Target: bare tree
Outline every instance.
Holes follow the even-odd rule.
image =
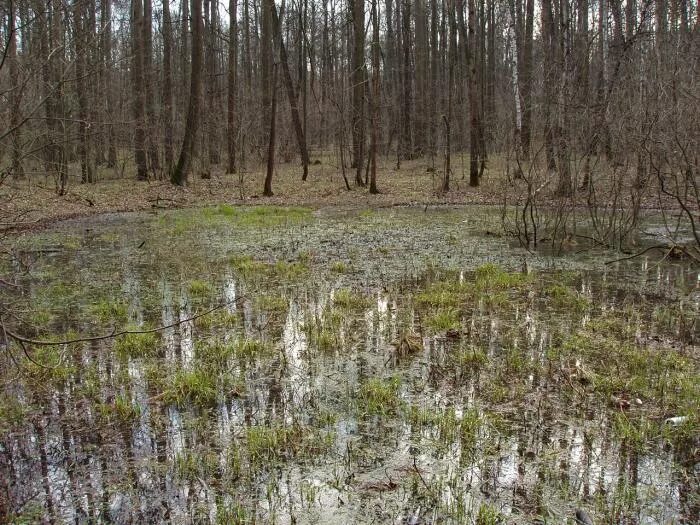
[[[191,0],[192,22],[192,41],[191,72],[190,95],[183,142],[179,157],[178,162],[171,176],[171,183],[182,186],[186,185],[193,158],[198,126],[201,91],[202,57],[203,40],[202,13],[202,0]]]

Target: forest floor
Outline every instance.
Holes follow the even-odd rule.
[[[470,187],[468,183],[468,155],[455,154],[453,158],[453,170],[449,192],[441,192],[442,174],[441,163],[425,158],[402,162],[398,170],[394,159],[382,158],[377,175],[380,194],[370,195],[366,187],[357,187],[354,183],[354,170],[347,169],[346,173],[351,189],[347,189],[342,173],[332,158],[326,158],[310,166],[308,181],[301,182],[301,169],[294,161],[277,166],[272,186],[274,197],[262,197],[262,191],[265,174],[263,166],[241,174],[226,174],[215,170],[209,180],[192,176],[187,187],[175,187],[166,180],[137,181],[130,177],[115,178],[113,170],[98,174],[98,183],[80,185],[77,166],[72,166],[68,187],[64,195],[58,196],[53,176],[40,175],[17,181],[6,180],[0,187],[0,229],[34,229],[62,219],[97,215],[103,213],[193,207],[224,203],[253,205],[257,204],[344,208],[374,208],[404,205],[478,204],[501,205],[507,192],[510,204],[527,193],[523,182],[522,190],[506,181],[504,160],[492,158],[479,187]],[[657,199],[650,194],[642,206],[648,208],[658,207]],[[581,195],[581,204],[585,204],[585,195]],[[122,173],[131,171],[122,167]]]

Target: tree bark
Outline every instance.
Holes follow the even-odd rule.
[[[364,155],[365,127],[364,64],[365,59],[364,54],[365,37],[364,28],[365,17],[364,8],[364,0],[352,0],[351,4],[352,10],[353,42],[352,65],[350,79],[352,87],[352,103],[353,109],[352,116],[353,162],[356,172],[355,182],[359,186],[363,186],[362,171]]]
[[[143,0],[144,4],[142,30],[143,28],[143,45],[142,50],[144,98],[146,117],[145,128],[148,153],[148,167],[151,174],[154,178],[159,175],[160,167],[158,144],[155,139],[157,127],[156,122],[156,112],[154,96],[154,86],[155,77],[152,60],[153,50],[152,23],[153,18],[152,7],[152,0]]]
[[[162,0],[163,20],[163,92],[162,119],[164,143],[164,150],[165,172],[168,178],[172,175],[173,169],[173,144],[174,140],[173,127],[173,88],[172,65],[173,34],[171,17],[169,4],[169,0]]]
[[[372,49],[373,87],[372,101],[373,105],[371,148],[371,162],[370,183],[369,194],[375,194],[379,193],[377,187],[377,155],[380,126],[380,51],[378,11],[377,4],[378,0],[373,0],[372,5],[373,38]]]
[[[132,0],[132,25],[131,29],[132,39],[132,108],[134,123],[134,151],[138,180],[148,180],[147,166],[144,103],[143,54],[143,44],[142,40],[144,32],[143,25],[142,0]]]
[[[282,66],[283,80],[287,96],[291,110],[292,121],[298,145],[303,168],[302,180],[306,182],[308,175],[309,158],[306,139],[300,116],[298,105],[298,95],[294,87],[290,71],[286,46],[282,37],[281,26],[276,7],[273,3],[272,12],[274,29],[279,47],[280,55],[280,61]]]
[[[227,146],[228,160],[227,173],[236,173],[236,139],[237,135],[236,116],[237,65],[238,47],[237,7],[237,0],[229,0],[229,14],[230,18],[229,29],[228,56],[227,97]]]
[[[479,114],[476,69],[476,62],[474,57],[476,48],[475,29],[474,25],[476,21],[475,6],[474,0],[468,0],[468,9],[469,13],[468,26],[468,55],[469,93],[470,119],[470,170],[469,185],[475,187],[479,185],[479,172],[478,165],[480,156],[479,137]]]
[[[10,82],[10,91],[9,95],[10,105],[11,152],[11,172],[14,178],[24,178],[24,172],[22,161],[21,130],[20,119],[21,121],[20,106],[22,97],[21,86],[19,80],[19,66],[17,52],[17,33],[15,4],[14,0],[10,0],[8,14],[7,33],[9,37],[9,41],[7,45],[7,54]]]
[[[202,58],[202,0],[191,0],[192,22],[192,48],[190,93],[184,138],[177,165],[171,177],[171,182],[176,185],[182,186],[186,185],[194,153],[194,147],[196,140],[200,106],[201,90]]]
[[[272,181],[274,172],[275,154],[276,128],[276,118],[277,96],[276,82],[277,70],[276,65],[273,65],[272,72],[271,92],[272,97],[270,110],[269,139],[267,153],[267,169],[265,178],[263,196],[274,196],[272,189]]]

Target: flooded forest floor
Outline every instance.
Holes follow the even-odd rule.
[[[15,239],[13,257],[0,275],[20,275],[13,287],[0,287],[0,299],[13,308],[2,329],[24,337],[0,342],[0,519],[8,522],[353,523],[437,524],[572,523],[577,509],[584,509],[596,523],[637,524],[696,523],[700,520],[700,345],[698,270],[691,262],[643,256],[610,263],[620,255],[589,246],[558,255],[526,252],[500,233],[500,211],[492,207],[413,207],[366,209],[215,205],[209,207],[107,215],[65,221]]]

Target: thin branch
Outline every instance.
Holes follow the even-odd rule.
[[[201,318],[225,307],[233,305],[245,300],[246,298],[242,296],[233,301],[222,303],[204,312],[197,314],[185,319],[182,319],[167,325],[162,325],[153,329],[141,330],[124,330],[118,331],[114,330],[112,333],[96,336],[91,336],[59,341],[37,340],[28,338],[6,329],[4,330],[6,335],[15,340],[21,343],[25,343],[37,346],[54,346],[67,345],[77,343],[98,341],[116,338],[124,335],[135,334],[143,334],[156,333]]]

